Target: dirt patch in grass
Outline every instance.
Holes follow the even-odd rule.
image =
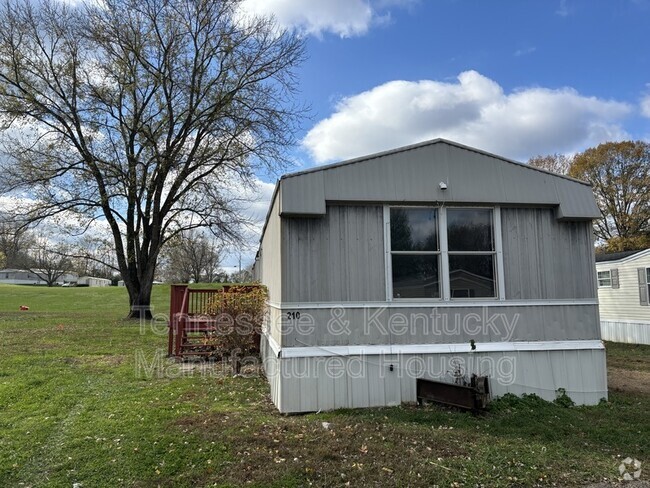
[[[619,391],[629,393],[635,393],[650,394],[650,371],[636,371],[625,369],[609,367],[608,372],[608,386],[610,390]]]

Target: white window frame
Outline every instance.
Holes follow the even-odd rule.
[[[612,288],[612,283],[611,270],[600,270],[602,271],[597,271],[597,276],[598,288]],[[606,278],[602,278],[600,277],[601,273],[607,273],[608,277]],[[608,284],[601,284],[601,281],[607,281],[610,283]],[[647,272],[646,270],[646,274],[647,276]]]
[[[385,272],[386,294],[386,301],[413,302],[424,302],[428,303],[445,302],[487,302],[496,300],[504,301],[506,296],[504,277],[503,246],[502,237],[501,210],[500,206],[455,205],[450,207],[443,205],[417,205],[397,204],[383,206],[384,228]],[[404,208],[406,207],[413,208],[436,208],[438,212],[438,229],[439,251],[430,254],[440,254],[439,268],[441,291],[441,298],[393,298],[392,271],[392,258],[390,226],[390,208]],[[447,233],[447,208],[458,209],[492,209],[493,220],[494,258],[495,297],[488,297],[452,298],[449,271],[449,257]]]
[[[395,205],[388,205],[384,206],[384,218],[386,223],[385,228],[386,229],[385,242],[387,242],[386,267],[387,301],[395,300],[407,302],[434,301],[442,301],[444,297],[443,286],[443,267],[442,237],[440,233],[441,226],[440,221],[442,208],[434,205]],[[436,255],[439,257],[438,264],[438,276],[440,293],[440,297],[420,298],[393,298],[392,268],[392,258],[393,254],[400,255]],[[438,251],[392,251],[390,220],[390,208],[429,209],[435,209],[437,212],[436,220],[438,224]]]
[[[645,272],[646,278],[646,285],[648,289],[648,295],[650,298],[650,267],[646,267],[646,274]]]

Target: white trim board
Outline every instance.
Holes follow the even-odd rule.
[[[416,354],[440,354],[479,353],[538,351],[600,350],[605,349],[601,340],[547,341],[490,342],[476,343],[476,349],[472,350],[469,343],[430,344],[394,345],[368,345],[296,347],[280,348],[270,336],[266,336],[276,356],[284,359],[317,357],[387,355]]]
[[[494,230],[496,258],[496,273],[498,294],[498,298],[501,302],[506,300],[505,275],[503,253],[503,242],[502,230],[501,207],[496,205],[493,212],[494,218]]]
[[[598,305],[598,299],[558,300],[506,300],[464,301],[460,300],[448,301],[437,300],[433,301],[410,301],[405,299],[396,301],[376,302],[285,302],[281,303],[275,302],[266,302],[269,307],[279,310],[331,309],[335,308],[346,309],[394,308],[469,308],[492,307],[514,307],[537,306],[589,306]]]
[[[266,333],[265,332],[264,336],[273,352],[275,357],[280,357],[281,349],[281,347],[277,342],[270,334]]]

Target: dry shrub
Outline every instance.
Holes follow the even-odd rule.
[[[204,313],[211,316],[216,316],[218,325],[216,333],[210,337],[210,342],[225,356],[229,355],[232,360],[232,364],[235,374],[239,373],[241,365],[241,358],[253,354],[258,354],[260,346],[260,337],[265,318],[268,295],[266,287],[259,285],[237,285],[224,287],[224,291],[215,294],[208,301]]]

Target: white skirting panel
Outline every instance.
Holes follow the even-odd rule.
[[[269,383],[271,392],[271,398],[274,403],[281,411],[280,399],[280,392],[281,384],[279,372],[280,364],[280,360],[274,350],[270,343],[273,339],[262,333],[260,343],[261,357],[262,357],[265,374]]]
[[[603,340],[617,342],[635,344],[641,344],[650,345],[650,322],[644,322],[620,321],[606,320],[600,319],[601,329],[601,336]]]
[[[533,393],[549,401],[555,400],[560,389],[564,389],[576,404],[594,405],[607,396],[605,349],[550,350],[546,351],[533,350],[488,352],[335,356],[323,357],[276,357],[263,337],[262,350],[273,401],[282,413],[308,412],[344,408],[357,408],[398,405],[402,402],[416,402],[416,378],[425,378],[452,382],[454,370],[469,377],[472,373],[489,376],[492,395]]]

